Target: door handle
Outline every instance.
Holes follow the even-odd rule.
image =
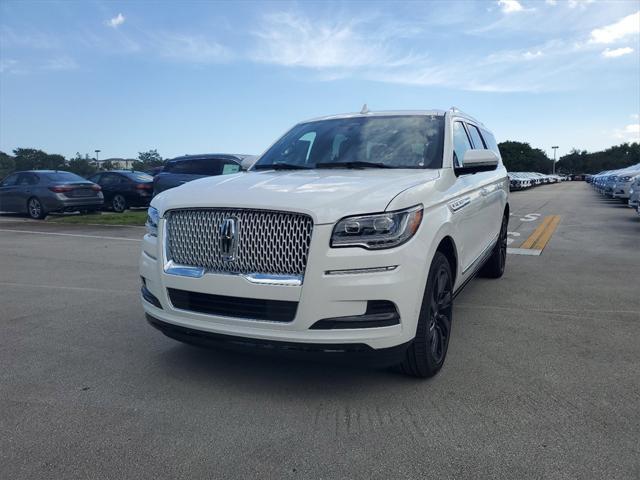
[[[488,188],[482,188],[481,190],[481,194],[482,196],[486,196],[489,195],[490,191]]]

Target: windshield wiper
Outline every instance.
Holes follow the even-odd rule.
[[[307,170],[312,168],[310,167],[297,164],[287,163],[281,162],[283,163],[263,164],[254,165],[253,169],[258,170],[266,169],[277,170],[300,170],[302,169]]]
[[[321,162],[316,164],[316,168],[395,168],[390,166],[383,163],[370,162],[364,161],[350,161],[348,162]]]

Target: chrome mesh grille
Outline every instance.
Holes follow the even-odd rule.
[[[168,259],[182,265],[202,267],[211,272],[248,274],[252,273],[290,275],[304,275],[314,222],[308,215],[286,212],[259,210],[231,209],[185,209],[169,211],[166,216],[167,226],[166,242]],[[235,218],[237,226],[237,247],[235,258],[231,261],[223,260],[220,226],[224,220],[230,218]]]

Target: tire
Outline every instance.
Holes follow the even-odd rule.
[[[121,213],[125,211],[127,207],[127,205],[126,200],[123,195],[117,194],[112,198],[111,205],[113,211],[117,213]]]
[[[27,202],[27,212],[30,218],[40,220],[46,218],[46,212],[39,199],[35,197],[31,197]]]
[[[443,253],[436,252],[430,268],[417,326],[416,335],[411,344],[407,349],[405,359],[400,365],[401,371],[410,376],[421,378],[428,378],[434,376],[443,366],[448,348],[452,321],[452,300],[453,288],[451,268],[449,261]]]
[[[507,237],[508,215],[505,214],[502,221],[500,233],[499,232],[498,240],[490,257],[485,263],[479,273],[480,276],[487,278],[498,278],[502,277],[506,266],[507,250]]]

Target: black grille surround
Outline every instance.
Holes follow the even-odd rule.
[[[167,290],[169,298],[173,306],[178,309],[206,314],[243,319],[268,321],[285,323],[293,321],[297,312],[298,302],[291,301],[272,300],[238,297],[218,295],[168,288]]]

